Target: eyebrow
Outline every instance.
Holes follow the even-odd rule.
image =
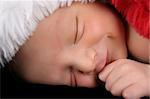
[[[76,31],[75,35],[74,44],[76,43],[78,34],[78,17],[76,15],[76,24],[75,22],[76,26]]]

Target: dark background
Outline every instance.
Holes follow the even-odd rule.
[[[122,98],[120,97],[116,97],[112,96],[109,92],[105,90],[104,86],[100,86],[96,88],[79,88],[64,86],[55,86],[47,85],[31,84],[24,81],[20,79],[18,78],[20,77],[15,76],[8,70],[7,65],[5,68],[1,68],[1,97],[4,98],[38,98]]]
[[[91,99],[95,98],[99,98],[104,99],[104,98],[115,99],[124,99],[121,97],[116,97],[112,95],[111,94],[111,93],[107,91],[103,85],[99,86],[95,88],[81,88],[65,86],[56,86],[48,85],[34,84],[28,83],[18,77],[13,73],[6,67],[8,67],[7,64],[4,68],[0,68],[0,97],[3,98],[38,98],[91,98]],[[149,99],[149,97],[144,97],[141,99]]]

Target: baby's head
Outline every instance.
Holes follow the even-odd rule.
[[[15,62],[14,70],[18,72],[22,77],[31,82],[48,84],[61,85],[81,86],[88,87],[92,87],[96,86],[96,82],[97,74],[103,69],[105,65],[117,59],[126,58],[127,54],[126,51],[126,47],[124,35],[125,32],[122,24],[119,18],[116,14],[103,4],[97,3],[85,4],[75,3],[71,5],[73,6],[61,8],[57,10],[51,15],[47,17],[39,23],[33,34],[19,50],[14,58],[14,64]]]

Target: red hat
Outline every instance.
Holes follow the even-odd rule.
[[[133,26],[140,35],[150,40],[149,31],[149,15],[150,11],[149,6],[149,0],[111,0],[111,2],[124,17],[125,17],[129,24]]]

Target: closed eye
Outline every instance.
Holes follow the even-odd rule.
[[[76,17],[76,31],[75,35],[74,44],[78,43],[80,41],[83,36],[85,28],[85,24],[84,23],[82,27],[79,27],[79,20],[77,16]],[[79,31],[79,28],[83,30]]]
[[[85,24],[84,24],[82,29],[82,33],[81,31],[78,41],[77,39],[78,42],[77,43],[80,41],[85,33],[84,31],[85,29]]]
[[[75,22],[76,26],[76,31],[75,35],[74,44],[77,42],[78,30],[78,17],[76,15],[76,24]]]

